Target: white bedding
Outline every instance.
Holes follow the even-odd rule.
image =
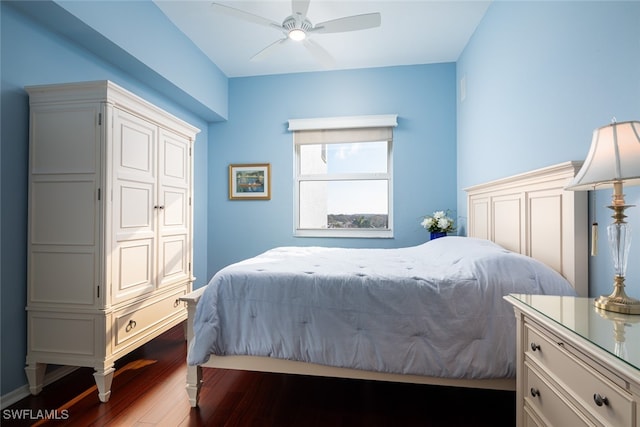
[[[394,249],[356,249],[309,247],[281,247],[224,268],[211,279],[198,304],[194,324],[194,337],[188,353],[188,364],[195,365],[206,362],[210,355],[256,355],[373,371],[453,378],[507,378],[515,376],[515,317],[512,309],[501,297],[510,293],[575,295],[569,283],[557,273],[534,259],[508,251],[487,240],[462,237],[445,237],[414,247]]]

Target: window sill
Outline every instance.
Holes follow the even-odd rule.
[[[294,231],[294,237],[320,237],[325,238],[329,237],[336,238],[393,238],[393,230],[387,229],[348,229],[298,229]]]

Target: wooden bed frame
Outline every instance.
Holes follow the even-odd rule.
[[[467,188],[468,236],[487,239],[495,242],[507,249],[529,256],[542,262],[562,274],[572,285],[580,296],[588,297],[588,192],[565,191],[564,187],[570,182],[581,166],[583,162],[566,162],[563,163]]]
[[[465,189],[468,195],[468,236],[492,240],[506,248],[538,259],[561,273],[574,287],[581,296],[587,296],[587,229],[587,193],[565,191],[564,187],[573,177],[581,167],[581,162],[566,162],[561,164],[475,186]],[[342,368],[265,357],[247,356],[220,356],[212,355],[206,364],[187,367],[187,390],[191,406],[197,406],[202,379],[202,367],[360,379],[504,390],[515,390],[515,378],[489,379],[454,379],[413,375],[393,374]],[[198,301],[205,287],[202,287],[181,299],[188,304],[187,337],[189,344],[193,337],[193,321]]]

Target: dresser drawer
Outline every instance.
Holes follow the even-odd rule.
[[[634,411],[632,396],[613,382],[606,378],[586,363],[587,358],[578,356],[580,353],[553,335],[526,322],[525,327],[525,360],[533,360],[571,396],[577,400],[592,416],[604,425],[619,426],[628,426],[632,423]]]
[[[155,301],[147,302],[140,306],[132,306],[115,313],[115,344],[116,348],[145,333],[153,331],[155,327],[161,325],[168,320],[181,315],[186,315],[186,311],[183,303],[178,300],[186,294],[186,289],[181,289],[167,295],[161,299]]]
[[[539,418],[543,420],[543,425],[563,427],[568,426],[592,426],[596,425],[586,417],[561,394],[557,391],[551,382],[539,375],[531,365],[525,362],[524,390],[525,410],[531,408],[533,413]],[[530,422],[537,417],[530,416]]]

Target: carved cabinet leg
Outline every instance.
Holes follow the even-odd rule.
[[[45,373],[47,364],[43,363],[29,363],[25,368],[25,370],[29,385],[29,390],[32,395],[37,395],[42,391]]]
[[[191,406],[196,408],[198,404],[199,395],[202,383],[202,368],[199,366],[187,366],[187,384],[186,388]]]
[[[111,386],[115,370],[112,366],[105,369],[97,369],[93,375],[97,386],[99,398],[101,402],[105,403],[109,400],[111,392]]]

